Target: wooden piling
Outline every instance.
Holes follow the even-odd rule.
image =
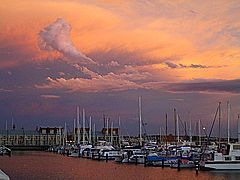
[[[199,167],[199,163],[197,161],[196,163],[196,175],[198,175]]]
[[[100,153],[98,153],[98,161],[100,161]]]
[[[148,157],[144,156],[144,167],[148,166],[147,165],[147,158]]]
[[[177,170],[180,171],[180,167],[181,161],[182,160],[178,159],[177,164]]]
[[[106,164],[108,161],[108,154],[106,154]]]

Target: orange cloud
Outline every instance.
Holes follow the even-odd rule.
[[[39,61],[43,59],[55,59],[62,56],[59,53],[40,51],[37,45],[38,35],[41,29],[60,17],[64,19],[71,24],[72,28],[71,36],[74,45],[86,55],[96,52],[103,54],[103,59],[98,61],[104,61],[104,55],[113,50],[117,52],[123,52],[135,54],[128,61],[139,61],[142,67],[132,67],[137,70],[144,69],[146,73],[150,73],[154,79],[158,77],[161,79],[178,81],[202,78],[216,78],[231,79],[238,78],[240,69],[238,61],[240,56],[239,44],[236,40],[239,36],[240,23],[239,22],[239,12],[236,6],[236,2],[219,1],[216,8],[213,12],[212,9],[216,4],[213,2],[201,3],[194,1],[176,1],[172,2],[160,1],[83,1],[53,1],[49,0],[43,1],[29,0],[22,2],[16,0],[12,0],[0,4],[1,19],[0,23],[1,29],[0,36],[1,48],[7,48],[18,49],[19,53],[11,56],[5,56],[10,59],[8,63],[1,61],[0,66],[10,66],[15,63],[35,60]],[[162,63],[169,59],[175,63],[188,64],[203,64],[207,66],[222,66],[222,68],[200,69],[167,69]],[[110,61],[114,60],[121,65],[122,57],[115,56]],[[156,65],[144,65],[151,61]]]

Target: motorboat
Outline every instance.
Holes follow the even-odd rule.
[[[240,170],[240,144],[237,144],[231,143],[227,145],[227,149],[225,153],[221,152],[214,152],[213,155],[213,159],[211,160],[205,160],[201,162],[201,168],[205,170]]]
[[[122,163],[129,163],[144,164],[145,162],[145,155],[143,154],[135,154],[131,156],[129,157],[131,158],[124,158],[122,161]]]

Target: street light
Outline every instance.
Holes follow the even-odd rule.
[[[203,130],[206,137],[206,142],[207,140],[207,136],[206,127],[203,127]]]

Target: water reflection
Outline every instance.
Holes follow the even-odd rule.
[[[14,152],[12,157],[0,157],[0,168],[6,172],[12,180],[31,179],[90,179],[96,180],[103,179],[124,179],[124,180],[128,179],[135,180],[148,179],[152,180],[159,179],[176,179],[181,180],[192,179],[190,180],[199,179],[209,179],[213,180],[230,179],[240,179],[240,172],[205,172],[201,171],[197,176],[194,170],[181,170],[179,173],[176,169],[153,167],[145,167],[141,165],[127,165],[119,164],[112,162],[107,163],[103,161],[100,162],[87,159],[72,158],[56,154],[44,152]]]

